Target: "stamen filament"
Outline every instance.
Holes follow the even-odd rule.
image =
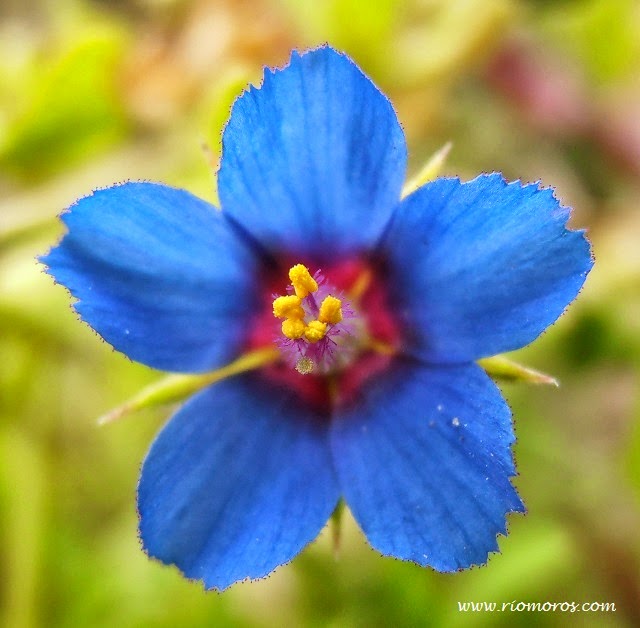
[[[357,304],[367,291],[371,283],[373,276],[371,270],[367,268],[360,273],[348,292],[348,295],[351,302]]]
[[[364,348],[369,349],[377,353],[384,355],[393,355],[396,353],[396,349],[391,345],[382,341],[376,339],[370,336],[369,336],[363,344]]]

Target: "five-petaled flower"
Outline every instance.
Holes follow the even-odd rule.
[[[223,589],[240,579],[262,577],[294,557],[317,536],[342,496],[373,547],[382,553],[447,572],[485,562],[505,530],[506,513],[525,509],[510,481],[514,473],[510,410],[495,385],[475,360],[527,345],[558,317],[578,292],[592,264],[585,234],[565,228],[570,211],[560,206],[550,189],[505,182],[499,174],[482,175],[464,184],[457,178],[438,178],[401,200],[406,163],[405,138],[390,102],[346,56],[325,47],[303,54],[294,53],[286,69],[265,72],[261,88],[250,87],[236,102],[224,133],[219,182],[220,210],[185,191],[150,183],[128,183],[93,192],[62,216],[69,231],[44,260],[50,274],[77,298],[77,313],[110,344],[131,358],[158,369],[187,373],[210,371],[266,346],[269,357],[260,367],[226,379],[199,392],[172,417],[154,442],[142,468],[138,494],[141,539],[146,552],[212,588]]]

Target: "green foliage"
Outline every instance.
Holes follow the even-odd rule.
[[[86,36],[70,44],[68,49],[57,53],[53,60],[34,69],[24,94],[19,95],[20,106],[13,111],[8,122],[8,131],[0,148],[0,167],[25,179],[36,179],[67,168],[75,162],[112,145],[124,136],[126,121],[118,93],[117,76],[118,62],[122,54],[123,38],[117,33],[99,34]]]
[[[582,0],[578,1],[558,4],[550,3],[545,25],[561,45],[566,46],[580,61],[584,70],[597,82],[605,83],[632,77],[637,71],[640,60],[640,19],[637,2],[633,0]]]
[[[403,2],[396,0],[382,0],[375,2],[364,0],[329,0],[325,2],[281,0],[290,10],[305,35],[316,45],[327,41],[353,55],[366,70],[374,73],[390,85],[410,85],[423,82],[435,83],[437,89],[442,89],[453,75],[467,71],[495,46],[514,12],[514,3],[509,0],[465,0],[421,2]]]

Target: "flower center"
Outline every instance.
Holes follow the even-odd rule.
[[[307,267],[302,264],[296,264],[290,268],[288,275],[290,282],[286,295],[276,297],[273,301],[273,316],[282,320],[281,329],[282,336],[277,339],[277,343],[284,357],[299,373],[306,375],[311,373],[326,374],[344,369],[355,357],[362,339],[362,330],[357,324],[355,313],[342,294],[326,282],[319,271],[312,276]]]
[[[310,265],[295,264],[290,258],[266,268],[258,283],[257,306],[254,318],[247,327],[248,333],[244,350],[249,351],[277,346],[281,358],[259,370],[259,376],[273,384],[296,392],[300,399],[317,409],[325,416],[330,416],[332,408],[355,400],[364,382],[389,367],[402,346],[401,321],[388,295],[383,265],[379,261],[354,258],[325,264],[321,272],[309,272]],[[286,280],[288,267],[291,272]]]

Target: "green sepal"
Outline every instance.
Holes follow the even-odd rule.
[[[334,557],[338,559],[340,551],[341,543],[342,523],[345,504],[344,500],[340,498],[330,518],[330,524]]]
[[[277,349],[270,347],[255,350],[242,355],[234,361],[219,369],[203,374],[171,374],[144,388],[132,398],[103,415],[98,420],[98,424],[103,425],[143,409],[179,402],[184,400],[203,388],[223,379],[246,371],[255,369],[274,361],[279,355]]]
[[[486,371],[489,376],[498,381],[519,382],[559,386],[559,382],[553,377],[540,371],[524,366],[501,355],[495,356],[478,360],[478,364]]]
[[[448,142],[433,154],[427,162],[417,174],[417,175],[405,183],[402,192],[402,197],[404,198],[427,183],[436,179],[440,174],[452,147],[452,142]]]

